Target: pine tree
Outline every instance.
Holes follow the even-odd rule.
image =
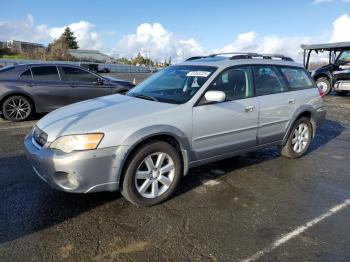
[[[65,43],[66,43],[69,49],[77,49],[79,48],[78,43],[74,34],[69,27],[66,27],[63,33],[60,37],[59,40],[61,40]]]

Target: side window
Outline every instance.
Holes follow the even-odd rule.
[[[20,79],[23,80],[31,80],[33,79],[32,74],[30,69],[27,70],[20,75]]]
[[[56,66],[44,66],[42,67],[33,67],[32,69],[33,79],[39,81],[58,81],[60,80],[58,72]]]
[[[209,85],[208,91],[212,90],[215,91],[223,91],[226,95],[226,101],[228,101],[246,98],[253,96],[253,88],[252,81],[251,72],[249,67],[234,67],[236,68],[231,68],[224,71],[218,76],[214,82]]]
[[[291,90],[298,90],[307,88],[311,88],[313,87],[313,83],[310,78],[307,74],[304,69],[300,68],[282,67],[280,68],[282,73],[285,77],[290,86]]]
[[[346,65],[350,63],[350,50],[346,50],[342,52],[339,57],[337,63],[339,65]]]
[[[62,70],[64,74],[63,80],[66,81],[85,82],[92,83],[97,81],[98,77],[93,74],[90,73],[85,71],[78,68],[70,67],[62,67]]]
[[[288,90],[287,86],[285,85],[284,81],[274,66],[254,66],[253,72],[254,72],[255,83],[256,95],[266,95],[276,93],[284,92]]]

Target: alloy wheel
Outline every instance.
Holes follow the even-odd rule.
[[[160,196],[166,192],[169,188],[174,180],[175,174],[175,167],[173,159],[167,154],[163,152],[158,152],[149,155],[143,159],[136,172],[135,178],[135,182],[136,188],[138,192],[142,197],[149,198],[155,198]]]
[[[293,151],[297,153],[301,153],[307,146],[310,140],[310,133],[308,125],[302,122],[295,128],[293,135],[292,141],[292,145]]]
[[[14,97],[7,101],[7,102],[4,109],[9,117],[10,118],[17,121],[26,119],[30,114],[31,112],[31,106],[29,102],[21,97]]]

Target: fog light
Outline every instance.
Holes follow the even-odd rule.
[[[78,187],[79,183],[75,176],[74,175],[69,173],[67,176],[68,183],[74,188]]]
[[[68,190],[72,190],[78,188],[79,184],[79,182],[74,173],[69,173],[60,171],[56,171],[53,177],[53,178],[56,184],[62,188]]]

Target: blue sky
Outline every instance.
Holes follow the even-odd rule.
[[[126,48],[125,54],[130,55],[138,49],[144,50],[153,49],[154,43],[159,41],[157,34],[153,35],[153,41],[140,42],[136,32],[137,28],[146,22],[152,27],[144,28],[151,36],[157,28],[153,27],[154,23],[159,23],[165,31],[171,35],[171,42],[178,41],[179,45],[168,51],[170,55],[179,55],[181,51],[189,53],[212,50],[220,50],[236,42],[240,34],[254,32],[255,47],[266,38],[272,37],[288,41],[289,37],[295,41],[300,40],[317,42],[331,40],[334,29],[333,23],[342,16],[350,17],[350,0],[311,0],[279,1],[275,0],[267,1],[230,1],[226,0],[216,1],[198,1],[192,0],[162,1],[158,0],[138,1],[133,0],[123,1],[34,1],[2,0],[1,9],[7,11],[0,14],[0,38],[11,37],[21,38],[31,36],[29,32],[22,33],[19,27],[28,29],[27,22],[31,23],[34,28],[33,37],[27,41],[37,40],[46,43],[58,34],[60,28],[83,21],[88,23],[88,33],[96,32],[99,42],[91,45],[106,52],[123,53],[123,49],[126,45],[133,48]],[[83,47],[89,47],[89,41],[96,40],[92,33],[91,38],[81,39]],[[181,40],[187,41],[193,39],[192,43],[180,43]],[[159,48],[151,51],[155,57]],[[169,37],[166,33],[162,32],[160,37]],[[162,56],[166,56],[166,52],[161,49]],[[194,44],[200,46],[200,48],[194,48]],[[350,32],[343,33],[350,37]],[[44,36],[44,30],[49,36]],[[134,38],[127,37],[134,34]],[[56,31],[51,29],[56,27]],[[18,23],[18,27],[14,26]]]

